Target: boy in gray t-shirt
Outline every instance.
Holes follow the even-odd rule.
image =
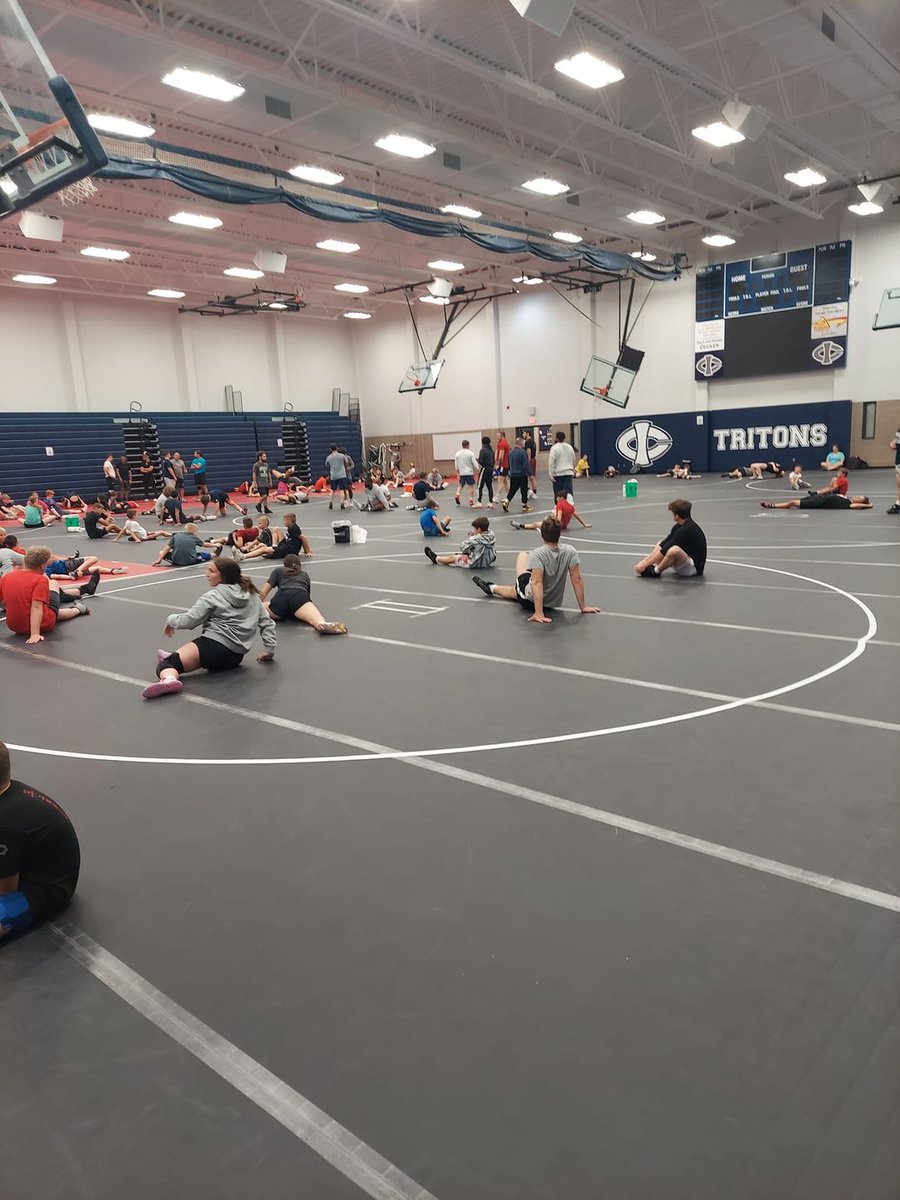
[[[550,623],[551,619],[544,610],[560,607],[564,596],[566,579],[570,579],[581,614],[600,613],[600,609],[587,606],[585,602],[584,585],[577,552],[570,544],[560,546],[559,541],[562,531],[559,521],[548,516],[541,524],[542,545],[531,552],[522,552],[517,556],[515,584],[511,585],[493,584],[475,575],[472,582],[487,595],[514,601],[530,612],[529,621],[539,623]]]

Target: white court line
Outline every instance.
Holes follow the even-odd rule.
[[[308,1099],[162,992],[68,920],[51,926],[59,946],[74,960],[142,1016],[270,1116],[374,1200],[435,1200],[434,1196]]]
[[[377,743],[358,738],[341,731],[327,730],[271,714],[265,714],[197,696],[185,695],[182,699],[232,715],[364,750],[369,753],[353,756],[353,760],[370,762],[394,760],[437,774],[621,830],[806,886],[900,913],[900,896],[885,892],[723,845],[696,838],[650,823],[600,809],[447,764],[396,751]],[[143,682],[105,670],[45,657],[40,660],[119,682],[139,684]],[[115,756],[79,755],[72,757],[89,757],[120,762],[158,762],[163,760]],[[270,760],[290,764],[300,762],[328,762],[326,757],[309,759]],[[11,749],[53,754],[60,753],[9,744]],[[235,765],[235,760],[212,760],[218,765]],[[198,764],[204,760],[167,760]],[[347,761],[347,756],[340,756],[340,761]]]

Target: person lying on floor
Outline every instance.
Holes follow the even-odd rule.
[[[177,694],[183,690],[181,675],[202,669],[212,672],[228,671],[240,666],[259,632],[265,651],[256,658],[260,662],[272,662],[276,647],[275,626],[252,580],[242,575],[240,565],[230,559],[219,559],[208,562],[206,573],[209,588],[187,612],[168,615],[164,631],[166,637],[172,637],[178,629],[201,629],[200,635],[174,652],[158,651],[157,682],[144,689],[142,695],[145,700]]]
[[[721,478],[730,479],[754,478],[762,479],[766,473],[778,478],[782,478],[784,473],[780,464],[775,462],[755,462],[746,467],[739,467],[732,471],[722,474]]]
[[[0,942],[59,915],[68,905],[77,887],[80,867],[80,849],[77,836],[68,816],[58,804],[38,790],[11,777],[10,753],[5,743],[0,742],[0,846],[4,847],[0,861]]]
[[[274,621],[293,620],[308,624],[321,634],[344,634],[349,631],[343,622],[328,622],[311,600],[311,581],[309,575],[304,571],[301,559],[295,554],[288,554],[281,565],[273,570],[260,592],[260,597]]]
[[[52,578],[56,576],[66,579],[77,579],[81,576],[95,575],[122,575],[127,574],[127,569],[122,565],[110,566],[104,566],[100,564],[96,555],[82,556],[76,550],[71,557],[52,559],[47,568],[48,577]]]
[[[812,493],[804,497],[776,503],[764,501],[760,503],[760,507],[768,509],[872,509],[872,504],[868,496],[860,495],[849,497],[831,491],[824,493]]]
[[[424,546],[424,553],[433,564],[452,566],[471,569],[485,569],[493,566],[496,561],[495,534],[490,528],[489,518],[477,517],[472,522],[470,533],[461,543],[459,553],[439,555],[429,546]]]
[[[44,635],[52,631],[57,622],[88,615],[89,611],[80,597],[90,589],[96,590],[96,574],[89,583],[61,589],[58,583],[47,578],[44,570],[52,555],[48,547],[32,546],[26,551],[22,565],[0,577],[0,604],[5,605],[7,626],[14,633],[28,636],[26,645],[34,645],[44,640]]]

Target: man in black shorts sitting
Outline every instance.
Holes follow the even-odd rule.
[[[80,852],[78,840],[69,818],[56,803],[39,791],[11,778],[10,758],[7,746],[0,741],[0,946],[5,938],[23,931],[32,925],[54,917],[68,905],[77,886],[80,866]]]
[[[633,568],[637,576],[645,578],[658,578],[667,570],[672,570],[679,578],[688,578],[703,575],[707,556],[707,541],[704,532],[692,519],[692,502],[686,499],[675,499],[668,504],[668,509],[673,515],[675,522],[667,537],[657,544],[649,554]]]
[[[812,493],[804,497],[777,503],[761,501],[760,506],[767,509],[869,509],[873,506],[868,496],[860,495],[850,497],[844,496],[836,492],[827,491],[823,493]]]

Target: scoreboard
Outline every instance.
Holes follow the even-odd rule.
[[[846,365],[850,282],[851,242],[841,241],[802,250],[773,253],[739,261],[705,266],[697,271],[695,301],[695,380],[702,381],[835,368]]]

